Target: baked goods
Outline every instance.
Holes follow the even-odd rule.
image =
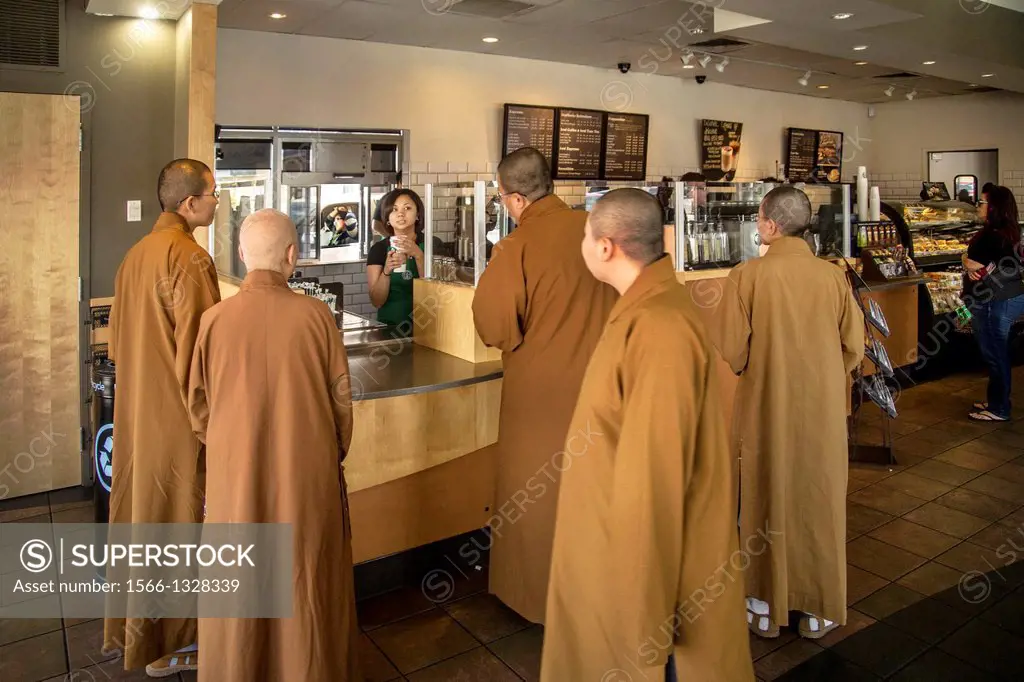
[[[967,245],[955,237],[947,236],[926,237],[926,236],[915,235],[913,238],[913,248],[915,256],[953,255],[962,253],[966,251]]]

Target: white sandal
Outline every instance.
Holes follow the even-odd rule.
[[[752,633],[766,639],[772,639],[780,637],[780,628],[771,622],[769,615],[769,608],[767,603],[761,601],[750,597],[746,598],[748,627]]]
[[[193,671],[198,670],[198,652],[191,652],[189,653],[177,653],[166,656],[146,666],[146,672],[149,677],[158,678],[170,677],[176,675],[180,672]]]
[[[805,615],[800,618],[798,626],[798,632],[802,637],[814,640],[822,638],[829,633],[839,627],[839,624],[816,616]]]

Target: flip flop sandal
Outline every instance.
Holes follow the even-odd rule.
[[[198,652],[193,652],[189,653],[177,653],[166,656],[146,666],[146,672],[149,677],[156,678],[162,678],[174,676],[181,672],[192,671],[198,670]]]
[[[828,625],[823,625],[829,621],[813,616],[802,616],[799,621],[798,628],[798,633],[805,638],[815,640],[823,637],[840,626],[834,622]]]
[[[766,639],[773,639],[780,637],[780,630],[779,626],[772,624],[768,615],[761,615],[748,608],[747,613],[748,628],[753,634]]]
[[[983,411],[988,409],[988,402],[974,402],[973,406],[976,410]]]
[[[976,421],[991,422],[1005,422],[1009,421],[1007,418],[1001,417],[987,410],[984,410],[969,414],[969,419]]]

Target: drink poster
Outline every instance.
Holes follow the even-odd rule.
[[[702,174],[710,181],[731,181],[735,177],[739,164],[739,156],[741,148],[742,123],[716,120],[702,119],[701,162]]]

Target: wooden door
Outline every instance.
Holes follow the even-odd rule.
[[[0,231],[4,242],[0,250],[0,499],[77,485],[82,482],[81,441],[79,290],[80,115],[77,98],[0,92]]]

